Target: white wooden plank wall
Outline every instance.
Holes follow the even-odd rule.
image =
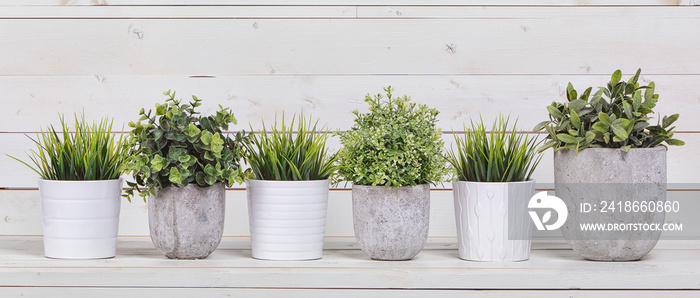
[[[0,2],[0,144],[0,153],[22,156],[32,143],[22,135],[56,122],[58,113],[70,114],[84,110],[94,119],[109,114],[120,124],[136,119],[140,107],[150,108],[162,99],[161,91],[174,88],[184,98],[193,93],[206,100],[204,108],[210,111],[219,104],[233,108],[240,123],[231,130],[258,128],[260,119],[272,120],[276,111],[312,113],[334,129],[345,130],[352,124],[352,109],[365,110],[364,94],[378,92],[387,85],[441,110],[440,125],[444,131],[461,130],[462,124],[481,115],[489,122],[501,111],[519,117],[520,130],[527,130],[547,117],[545,106],[555,100],[564,101],[563,91],[570,80],[579,88],[603,85],[614,70],[620,68],[628,77],[641,66],[644,82],[655,81],[661,97],[658,110],[662,114],[681,112],[677,137],[687,142],[687,146],[669,150],[669,183],[686,183],[682,190],[671,190],[669,198],[696,199],[700,194],[697,150],[700,144],[700,40],[700,1],[690,0],[561,0],[462,0],[385,0],[381,1],[359,0],[270,0],[258,1],[230,0],[184,1],[162,0],[7,0]],[[5,156],[0,158],[0,235],[37,235],[41,233],[35,174]],[[331,193],[327,234],[333,237],[352,237],[350,191],[336,190]],[[430,237],[455,237],[449,184],[434,192]],[[244,192],[239,188],[228,191],[226,236],[245,236],[248,232]],[[124,236],[147,236],[146,204],[138,201],[124,204],[120,232]],[[553,182],[550,151],[534,176],[538,182]],[[689,225],[700,223],[684,218]]]

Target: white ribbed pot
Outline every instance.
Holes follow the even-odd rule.
[[[246,180],[248,201],[252,257],[257,259],[274,260],[312,260],[322,258],[329,187],[329,180],[299,181],[282,181]]]
[[[87,259],[110,258],[116,256],[116,247],[119,218],[122,178],[113,180],[83,181],[68,181],[38,180],[43,223],[43,236],[45,256],[50,258],[71,259]]]
[[[620,209],[602,211],[602,201],[619,203],[636,202],[640,204],[662,203],[666,201],[666,184],[667,180],[666,157],[666,148],[660,146],[654,148],[634,148],[626,153],[619,149],[603,148],[587,148],[578,152],[578,156],[571,150],[562,150],[554,153],[554,176],[556,196],[563,200],[568,210],[568,218],[561,229],[565,239],[578,254],[586,259],[598,261],[632,261],[640,259],[653,249],[661,235],[661,231],[648,230],[600,231],[583,231],[580,224],[664,224],[665,212],[628,212]],[[580,206],[585,203],[595,206],[591,212],[581,212]]]
[[[529,260],[532,230],[532,223],[528,214],[528,202],[535,192],[535,182],[531,180],[522,182],[509,182],[505,183],[453,181],[454,201],[457,229],[459,257],[464,260],[489,262],[498,261],[522,261]]]
[[[152,242],[156,248],[168,258],[177,259],[203,259],[210,255],[218,246],[222,238],[225,218],[225,186],[220,182],[206,188],[199,187],[195,184],[189,184],[185,187],[180,188],[172,185],[158,191],[156,196],[149,198],[148,204],[149,228]]]
[[[393,261],[400,260],[409,260],[416,256],[422,249],[427,240],[430,214],[430,184],[420,184],[422,185],[397,187],[352,185],[353,225],[359,247],[372,259]]]

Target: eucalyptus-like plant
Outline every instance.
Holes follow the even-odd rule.
[[[383,89],[387,93],[385,102],[382,93],[373,97],[368,94],[364,101],[369,104],[369,113],[361,113],[356,110],[352,112],[356,115],[354,127],[340,136],[343,147],[339,152],[339,175],[346,181],[350,181],[357,185],[388,186],[414,186],[420,184],[443,182],[448,170],[442,150],[444,146],[440,129],[436,126],[438,110],[411,102],[408,96],[394,98],[392,94],[393,90],[390,86]]]
[[[639,69],[634,76],[627,81],[621,80],[621,71],[617,70],[613,74],[607,88],[601,87],[591,97],[592,87],[587,88],[579,97],[573,85],[569,83],[566,92],[568,103],[553,102],[547,109],[549,114],[549,120],[537,124],[534,131],[547,130],[549,141],[538,150],[543,151],[551,147],[556,150],[573,149],[577,155],[579,150],[590,148],[619,148],[627,153],[631,148],[646,148],[669,145],[684,145],[683,141],[673,138],[675,127],[671,126],[679,117],[678,113],[673,115],[659,119],[657,125],[650,125],[648,114],[652,114],[659,97],[655,92],[655,85],[652,81],[646,86],[640,86],[638,80],[642,69]]]
[[[246,159],[252,169],[256,179],[261,180],[292,181],[322,180],[329,179],[337,171],[337,154],[331,154],[327,151],[326,144],[331,132],[324,127],[317,129],[318,119],[312,124],[311,116],[308,120],[301,114],[298,119],[296,132],[293,131],[296,119],[296,113],[293,117],[291,123],[287,127],[283,113],[281,127],[277,127],[277,118],[274,125],[268,131],[264,123],[261,133],[251,134],[251,142],[246,145]]]
[[[215,115],[203,116],[194,109],[201,105],[201,100],[194,95],[189,105],[175,99],[175,93],[169,90],[163,93],[167,98],[164,104],[156,104],[155,113],[141,109],[139,122],[130,122],[129,126],[133,128],[130,133],[130,144],[132,155],[125,167],[133,174],[136,182],[126,182],[132,189],[126,191],[128,197],[133,196],[133,189],[138,190],[143,199],[150,195],[156,196],[157,191],[169,186],[184,187],[191,183],[205,188],[219,182],[231,187],[235,182],[242,183],[246,177],[253,176],[249,171],[243,172],[239,162],[243,156],[243,144],[249,141],[245,131],[238,131],[233,139],[225,133],[230,123],[237,124],[232,111],[219,105],[219,109]],[[140,186],[148,187],[148,192],[141,191]]]
[[[477,123],[471,122],[470,128],[464,125],[464,135],[454,134],[456,150],[447,151],[447,159],[455,171],[457,179],[461,181],[484,182],[509,182],[528,181],[543,156],[537,152],[537,146],[542,142],[527,134],[523,135],[516,131],[517,122],[509,128],[509,119],[499,115],[498,119],[494,121],[491,132],[487,131],[482,119]]]
[[[92,180],[105,180],[118,179],[123,171],[122,167],[128,157],[127,139],[122,133],[112,134],[113,119],[104,118],[99,122],[87,123],[83,115],[79,118],[75,113],[74,134],[70,129],[63,116],[60,116],[61,130],[57,131],[53,126],[49,126],[46,131],[41,130],[37,135],[36,139],[29,137],[36,144],[36,150],[32,150],[28,155],[33,165],[12,156],[8,156],[24,164],[39,174],[42,179],[49,180],[71,180],[75,181]]]

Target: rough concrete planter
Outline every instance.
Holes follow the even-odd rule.
[[[39,180],[39,188],[43,221],[43,236],[45,256],[50,258],[77,259],[111,258],[115,256],[120,208],[122,178],[113,180],[89,181],[63,181]]]
[[[214,251],[219,244],[223,233],[225,210],[225,186],[221,183],[217,183],[207,188],[201,188],[193,184],[180,188],[173,186],[158,191],[157,196],[149,198],[149,224],[152,242],[156,248],[168,258],[183,259],[198,259],[205,258]]]
[[[354,230],[359,246],[370,258],[378,260],[410,260],[421,251],[427,239],[429,222],[430,198],[430,187],[427,183],[423,185],[396,187],[353,185],[352,192]]]
[[[572,150],[563,150],[554,153],[554,172],[556,195],[566,203],[568,210],[568,220],[561,229],[567,241],[578,254],[587,259],[601,261],[631,261],[640,259],[655,246],[660,236],[661,231],[619,231],[615,232],[581,231],[580,223],[663,223],[665,215],[663,212],[622,212],[618,209],[614,212],[600,212],[601,202],[648,201],[666,201],[666,150],[664,147],[631,149],[627,154],[618,149],[592,148],[581,150],[577,157]],[[591,212],[581,212],[581,203],[588,203],[594,206]]]
[[[329,187],[329,180],[305,181],[279,181],[247,180],[247,186],[249,213],[252,253],[252,257],[257,259],[278,260],[309,260],[322,258]]]
[[[532,230],[532,223],[528,215],[528,202],[534,194],[535,181],[500,183],[453,181],[455,211],[457,228],[459,257],[464,260],[479,261],[522,261],[529,260]]]

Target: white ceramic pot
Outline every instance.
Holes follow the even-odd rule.
[[[119,218],[122,178],[114,180],[88,181],[66,181],[38,180],[43,220],[43,235],[45,256],[50,258],[73,259],[85,259],[110,258],[116,256],[116,247]]]
[[[278,260],[304,260],[321,259],[323,252],[323,245],[329,188],[329,180],[303,181],[279,181],[247,180],[247,187],[252,253],[252,257],[257,259]]]
[[[500,183],[453,181],[454,199],[457,228],[459,257],[464,260],[477,261],[522,261],[529,260],[532,230],[532,223],[528,214],[527,206],[530,199],[535,193],[534,181]]]

